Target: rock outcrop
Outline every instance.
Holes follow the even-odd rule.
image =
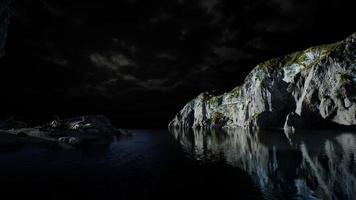
[[[0,135],[2,136],[6,135],[6,137],[15,136],[19,139],[14,141],[20,140],[31,143],[38,142],[42,143],[57,144],[61,146],[65,145],[76,146],[83,144],[91,143],[103,139],[109,139],[113,136],[121,133],[118,129],[113,126],[108,118],[98,115],[100,116],[83,116],[61,120],[60,119],[56,119],[46,124],[39,126],[33,127],[22,126],[18,126],[24,123],[17,122],[15,123],[11,121],[4,122],[2,127],[0,127]]]
[[[251,71],[243,84],[226,93],[217,96],[206,92],[201,94],[187,104],[183,108],[170,123],[169,127],[179,127],[184,128],[188,127],[199,128],[226,127],[265,128],[284,127],[288,129],[333,126],[356,126],[356,33],[343,40],[333,44],[319,46],[273,59],[260,64]]]

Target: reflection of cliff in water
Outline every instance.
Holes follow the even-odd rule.
[[[327,131],[298,132],[293,135],[286,135],[282,132],[251,132],[241,129],[230,129],[222,132],[197,130],[192,131],[172,130],[173,135],[181,144],[186,152],[195,159],[204,162],[211,162],[224,160],[228,164],[242,169],[248,173],[256,185],[259,186],[267,199],[356,199],[355,163],[356,143],[356,134],[345,132],[338,133]]]

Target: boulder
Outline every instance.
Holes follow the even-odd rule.
[[[99,135],[112,135],[116,134],[117,130],[112,124],[108,118],[104,116],[100,115],[91,115],[87,116],[82,116],[65,119],[62,119],[62,120],[57,117],[52,121],[40,127],[41,130],[54,133],[55,135],[56,133],[73,132],[82,133],[94,135],[98,134]]]
[[[58,143],[61,144],[77,145],[81,143],[81,139],[78,137],[62,137],[58,138]]]

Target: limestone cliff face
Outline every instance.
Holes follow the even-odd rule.
[[[254,68],[246,78],[244,83],[231,91],[217,96],[207,93],[203,93],[188,103],[175,117],[170,123],[169,127],[200,127],[204,128],[213,127],[253,127],[260,128],[287,127],[325,125],[356,125],[356,33],[344,40],[333,44],[319,46],[267,61]]]

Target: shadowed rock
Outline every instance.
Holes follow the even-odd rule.
[[[27,139],[32,142],[34,138],[41,142],[45,142],[53,144],[76,146],[83,144],[94,142],[98,140],[105,139],[110,139],[111,137],[120,133],[111,123],[109,119],[103,116],[81,116],[73,118],[60,120],[58,118],[44,125],[33,127],[20,128],[14,127],[5,129],[0,130],[1,134],[9,134],[21,137],[23,141]]]

